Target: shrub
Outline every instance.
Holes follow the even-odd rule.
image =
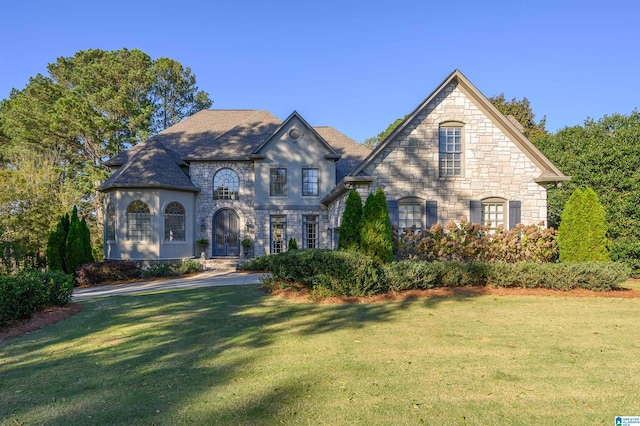
[[[93,285],[110,281],[117,281],[128,280],[140,277],[141,274],[140,265],[136,262],[129,260],[122,261],[120,260],[104,260],[99,262],[95,262],[83,265],[76,271],[75,280],[78,285]]]
[[[143,268],[141,271],[141,276],[146,278],[151,277],[162,277],[175,276],[179,275],[179,273],[174,265],[170,263],[165,262],[153,264]]]
[[[599,291],[607,291],[617,288],[630,277],[630,268],[623,263],[605,262],[580,262],[548,264],[522,263],[514,264],[500,263],[491,264],[487,278],[488,284],[499,287],[512,287],[543,288],[559,290],[569,290],[577,288],[581,288]]]
[[[188,259],[181,262],[178,268],[178,271],[180,275],[186,274],[190,274],[200,272],[202,269],[202,265],[197,261],[192,259]]]
[[[73,276],[58,272],[22,271],[14,275],[8,276],[0,276],[0,326],[14,320],[29,318],[35,312],[51,305],[64,305],[70,302],[73,289]]]
[[[297,242],[295,238],[290,238],[288,242],[288,250],[296,250],[298,249],[297,244]]]
[[[358,192],[352,189],[349,193],[345,203],[345,209],[342,216],[341,224],[339,230],[339,235],[338,248],[347,250],[356,251],[360,248],[360,239],[362,212],[362,200]]]
[[[371,257],[359,253],[341,250],[337,251],[322,249],[309,249],[297,251],[290,251],[276,255],[268,256],[268,268],[274,279],[295,282],[299,283],[309,288],[322,287],[338,294],[354,296],[364,296],[378,293],[385,290],[384,279],[380,270]]]
[[[532,225],[526,226],[520,224],[507,232],[499,227],[495,233],[487,233],[487,228],[468,222],[464,217],[458,225],[450,221],[444,229],[439,223],[434,224],[429,230],[406,230],[399,236],[397,255],[399,259],[406,259],[436,261],[487,261],[524,262],[551,262],[557,259],[558,254],[555,229]]]
[[[609,248],[610,244],[606,236],[607,233],[605,211],[596,194],[590,187],[583,191],[578,188],[573,193],[567,202],[561,216],[561,222],[558,232],[558,243],[560,250],[560,262],[610,261]]]
[[[248,259],[241,265],[241,269],[247,271],[267,271],[269,268],[269,259],[270,255],[264,255],[254,258]]]
[[[382,189],[378,188],[375,194],[371,193],[367,198],[363,211],[361,223],[361,230],[360,251],[365,254],[371,257],[380,263],[387,263],[393,261],[393,247],[390,222],[389,213],[386,198]]]

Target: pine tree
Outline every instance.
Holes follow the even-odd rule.
[[[345,207],[342,218],[341,225],[339,229],[339,234],[338,249],[343,249],[353,251],[357,251],[360,246],[361,223],[363,207],[361,198],[357,191],[351,190],[346,200]]]
[[[391,229],[388,208],[386,198],[383,191],[379,188],[375,194],[370,194],[367,198],[363,211],[361,225],[361,252],[370,256],[382,263],[387,263],[393,261],[393,250]]]
[[[62,271],[66,273],[70,273],[66,262],[66,241],[70,223],[69,215],[65,213],[60,219],[56,226],[56,229],[50,233],[47,245],[46,253],[47,257],[47,263],[50,270]]]
[[[560,261],[566,262],[593,261],[609,261],[609,243],[607,235],[605,210],[596,194],[590,187],[583,191],[578,188],[572,194],[566,204],[561,216],[561,222],[558,232],[558,245],[560,253]]]

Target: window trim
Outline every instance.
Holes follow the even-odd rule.
[[[319,176],[320,178],[319,167],[302,167],[302,196],[309,197],[315,197],[319,196],[320,181]],[[315,171],[315,193],[305,193],[305,171]],[[314,184],[311,182],[307,184]]]
[[[457,121],[448,121],[440,123],[438,130],[438,175],[440,179],[452,179],[464,177],[465,171],[464,162],[465,138],[465,123]],[[446,138],[444,144],[444,151],[443,146],[442,132],[449,129],[458,130],[460,131],[460,150],[446,151],[447,143]],[[459,171],[455,166],[455,154],[459,155]],[[448,162],[454,162],[454,166],[450,168],[449,166],[443,167],[443,161]],[[450,159],[442,158],[448,154],[454,157]],[[450,169],[453,170],[453,174],[444,173]],[[455,147],[455,139],[453,143]],[[458,173],[455,173],[457,169]]]
[[[271,197],[288,197],[288,171],[287,167],[271,167],[269,173],[269,184],[270,190],[269,192]],[[284,171],[284,174],[279,177],[284,176],[284,182],[275,182],[274,179],[274,171]],[[283,185],[284,189],[283,194],[276,194],[274,190],[276,183]]]

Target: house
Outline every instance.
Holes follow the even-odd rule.
[[[100,186],[105,202],[105,259],[170,260],[199,255],[197,240],[204,238],[211,242],[205,253],[208,258],[241,255],[240,240],[250,239],[253,256],[284,251],[290,238],[295,238],[300,248],[334,248],[348,190],[355,189],[364,198],[381,187],[387,197],[392,224],[400,228],[423,227],[468,217],[472,222],[510,227],[518,223],[535,224],[546,221],[547,211],[546,191],[549,186],[568,179],[538,150],[532,145],[513,122],[498,111],[457,69],[451,74],[383,141],[372,151],[330,127],[312,127],[295,111],[282,122],[267,111],[245,110],[210,110],[202,111],[111,159],[108,163],[114,173]]]

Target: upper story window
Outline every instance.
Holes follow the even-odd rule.
[[[317,196],[319,192],[319,185],[318,168],[302,168],[302,196]]]
[[[165,241],[185,241],[185,209],[179,202],[170,202],[165,209]]]
[[[135,200],[127,207],[127,240],[143,241],[147,241],[151,239],[151,221],[149,208],[143,201]]]
[[[270,168],[270,196],[287,196],[287,168]]]
[[[463,128],[461,124],[454,123],[441,125],[439,132],[439,177],[454,176],[462,176],[462,170],[463,151],[462,142],[462,133]]]
[[[106,233],[106,241],[114,241],[116,238],[116,212],[113,203],[108,203],[106,211],[106,219],[105,223]]]
[[[214,199],[223,200],[237,200],[239,197],[239,179],[237,174],[233,170],[226,168],[220,170],[215,174],[213,179],[214,191]]]

